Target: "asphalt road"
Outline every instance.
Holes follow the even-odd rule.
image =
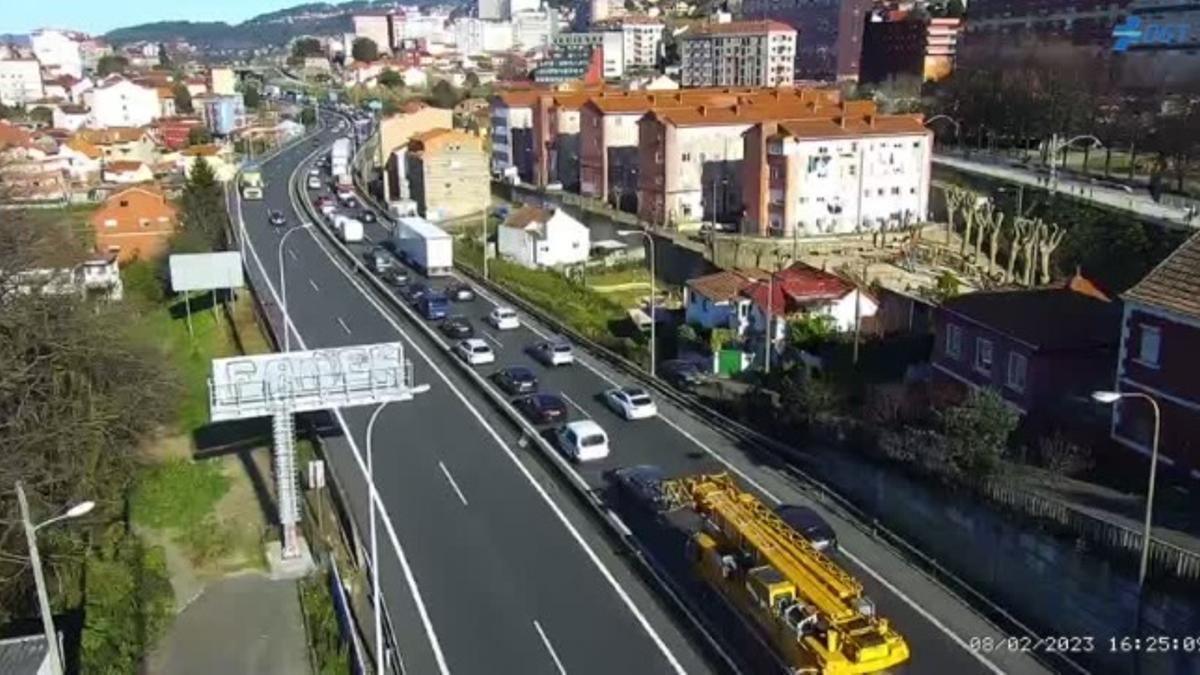
[[[508,459],[500,441],[465,409],[466,403],[482,397],[455,371],[443,339],[435,341],[414,328],[413,319],[370,291],[355,287],[330,259],[331,245],[298,233],[287,240],[288,295],[293,320],[310,346],[396,340],[397,324],[429,358],[417,360],[417,381],[435,384],[431,392],[385,413],[376,428],[379,485],[449,664],[453,671],[554,672],[544,640],[528,641],[533,618],[552,635],[550,643],[563,664],[562,672],[658,672],[670,666],[610,586],[606,588],[534,487]],[[794,486],[747,449],[737,447],[703,422],[660,401],[661,417],[632,423],[619,419],[601,403],[600,393],[621,379],[604,366],[584,356],[578,365],[547,369],[530,359],[524,348],[549,333],[524,315],[522,329],[497,332],[481,321],[494,304],[485,294],[472,303],[455,303],[453,313],[466,315],[497,353],[497,364],[479,368],[484,375],[506,365],[527,364],[539,373],[542,391],[561,392],[570,404],[572,419],[591,417],[608,431],[613,454],[606,460],[577,467],[580,479],[606,495],[605,471],[618,466],[647,463],[659,465],[672,475],[732,469],[769,501],[808,503]],[[1003,637],[992,625],[853,526],[828,513],[843,543],[837,560],[861,581],[883,616],[888,617],[908,641],[914,657],[894,672],[927,673],[1046,672],[1022,653],[976,654],[967,647],[972,637]],[[732,617],[696,586],[683,563],[678,534],[614,505],[650,556],[732,650],[760,651]],[[398,633],[417,633],[402,575],[381,555],[392,618]],[[266,225],[262,204],[246,204],[246,223],[272,277],[279,234]],[[703,673],[702,659],[667,620],[650,621],[684,670]],[[268,165],[268,205],[284,209],[287,174],[302,152],[295,151]],[[344,416],[360,448],[367,411],[357,411]],[[480,605],[474,600],[480,592],[487,617],[479,622],[447,608]],[[762,672],[759,658],[738,656],[745,672]],[[377,242],[386,239],[386,225],[368,225],[368,237]],[[637,595],[645,591],[632,581],[622,587]],[[448,374],[443,385],[431,371],[434,367]],[[479,635],[488,636],[488,650],[478,649]],[[406,663],[423,650],[408,648]],[[452,382],[462,390],[462,398],[448,388]]]
[[[643,589],[624,571],[611,569],[618,563],[594,533],[580,533],[585,522],[538,485],[518,457],[511,429],[501,428],[460,391],[466,386],[437,359],[426,360],[410,349],[406,355],[415,362],[416,382],[431,385],[430,391],[409,402],[391,404],[380,416],[373,433],[374,473],[391,527],[380,526],[380,578],[407,673],[631,673],[710,672],[703,659]],[[368,300],[318,243],[319,232],[289,235],[283,250],[288,310],[300,339],[293,338],[293,349],[401,340],[401,327]],[[278,253],[285,228],[272,228],[267,221],[267,208],[284,211],[292,226],[298,222],[288,195],[288,178],[311,147],[306,142],[265,163],[266,199],[241,204],[250,247],[248,265],[262,267],[279,294]],[[366,490],[359,455],[368,447],[365,432],[370,410],[356,409],[340,413],[349,438],[332,442],[334,469],[360,516],[359,535],[366,539]]]

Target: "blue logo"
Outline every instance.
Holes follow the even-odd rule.
[[[1124,23],[1116,25],[1113,30],[1112,35],[1116,40],[1113,47],[1114,52],[1125,52],[1133,44],[1137,44],[1141,39],[1143,33],[1141,27],[1141,18],[1134,15],[1127,17]]]

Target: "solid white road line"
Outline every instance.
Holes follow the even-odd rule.
[[[686,671],[647,618],[611,572],[545,489],[533,476],[508,444],[471,401],[433,360],[401,327],[389,309],[364,288],[361,281],[345,269],[342,262],[317,233],[310,228],[308,233],[340,272],[400,335],[417,354],[422,358],[479,422],[548,506],[618,596],[637,620],[642,629],[647,633],[676,673],[682,674]],[[435,340],[440,344],[446,344],[439,337]]]
[[[586,410],[566,394],[560,392],[560,396],[576,409],[584,416],[590,418]]]
[[[566,675],[567,673],[562,663],[546,634],[538,621],[534,619],[533,624],[541,639],[545,647],[555,664],[560,675]]]
[[[310,277],[308,280],[309,285],[315,290],[313,291],[319,291],[320,290],[317,284]]]
[[[353,332],[350,329],[341,317],[337,317],[338,322],[346,333],[349,335]]]
[[[390,516],[375,485],[367,478],[368,474],[361,450],[358,446],[340,409],[334,409],[334,414],[350,446],[361,473],[368,487],[370,499],[375,502],[377,511],[381,516],[388,536],[402,569],[403,574],[437,663],[440,675],[449,675],[450,671],[414,575],[403,548],[400,543]],[[254,247],[252,238],[245,236],[246,247],[250,252],[275,302],[281,304],[279,295]],[[284,330],[289,330],[296,338],[299,345],[304,349],[308,348],[290,316],[284,316],[285,325]],[[246,233],[240,195],[234,190],[240,230]],[[309,158],[320,150],[310,153]],[[304,159],[297,166],[302,166]]]
[[[464,506],[468,506],[468,502],[463,493],[443,462],[439,461],[438,465],[445,477]]]
[[[503,343],[488,331],[481,331],[484,337],[485,337],[498,346],[502,348],[503,347]]]
[[[917,603],[889,582],[878,572],[869,566],[863,561],[842,548],[842,552],[853,562],[870,575],[881,582],[899,598],[928,620],[938,629],[970,654],[991,671],[998,673],[1003,672],[991,661],[977,650],[972,650],[963,638],[942,623]],[[781,499],[728,460],[660,411],[658,418],[664,422],[776,504],[782,503]],[[613,386],[621,386],[618,382],[584,359],[577,356],[576,361]],[[475,287],[477,293],[496,306],[503,306],[500,302],[486,290],[469,280],[462,278],[464,282]],[[548,339],[545,333],[536,327],[531,320],[522,319],[521,325],[538,335]],[[560,395],[577,408],[582,409],[564,394]]]

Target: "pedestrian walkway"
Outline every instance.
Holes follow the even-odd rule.
[[[305,675],[311,672],[307,654],[307,644],[296,581],[273,581],[260,573],[247,573],[212,582],[175,620],[149,660],[147,672],[153,675]]]

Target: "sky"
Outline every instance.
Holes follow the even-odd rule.
[[[79,30],[94,34],[101,34],[115,28],[163,20],[224,21],[234,24],[259,14],[304,3],[308,0],[178,0],[166,3],[159,0],[44,0],[40,2],[25,0],[4,0],[5,9],[0,13],[0,33],[26,33],[38,27],[52,27]]]

